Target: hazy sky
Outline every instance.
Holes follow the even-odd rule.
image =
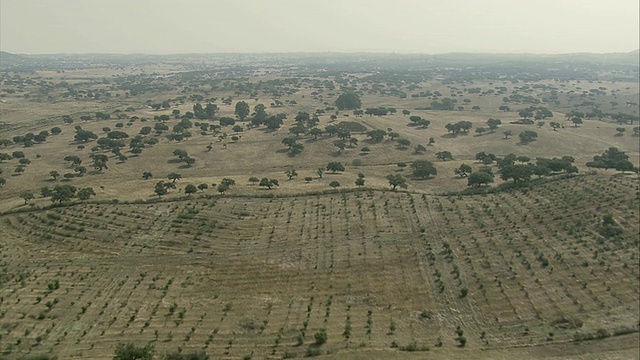
[[[39,53],[154,53],[275,52],[369,52],[426,53],[463,52],[525,52],[548,53],[587,52],[627,52],[639,48],[639,0],[90,0],[0,0],[0,49],[8,52],[34,54]]]

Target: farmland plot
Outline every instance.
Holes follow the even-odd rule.
[[[0,309],[0,351],[4,354],[54,354],[62,358],[110,359],[118,342],[153,343],[159,352],[204,350],[214,358],[264,358],[301,357],[318,353],[338,354],[358,349],[446,353],[458,358],[479,349],[487,350],[545,344],[557,344],[638,332],[639,313],[638,242],[639,189],[635,179],[590,175],[548,182],[527,191],[479,196],[435,196],[396,192],[347,192],[328,195],[273,198],[216,197],[149,204],[83,204],[7,215],[0,219]],[[618,233],[603,235],[603,217],[610,213]],[[316,334],[325,330],[327,343],[314,346]]]

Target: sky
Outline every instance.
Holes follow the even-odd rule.
[[[639,25],[640,1],[636,0],[87,0],[0,0],[0,51],[26,54],[79,53],[136,53],[159,54],[203,53],[320,52],[359,52],[435,54],[453,52],[521,53],[627,52],[640,48]]]

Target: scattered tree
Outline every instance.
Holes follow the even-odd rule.
[[[241,101],[235,104],[235,115],[243,122],[250,113],[250,109],[248,104],[244,101]]]
[[[497,119],[490,118],[486,122],[489,127],[491,132],[493,133],[499,126],[502,123],[501,120]]]
[[[538,136],[539,135],[535,132],[530,130],[525,130],[519,134],[520,141],[524,144],[534,141]]]
[[[327,172],[328,171],[330,171],[333,173],[346,171],[344,165],[339,162],[329,162],[326,167]],[[320,177],[322,177],[321,174]]]
[[[93,188],[89,187],[85,187],[87,188],[82,188],[78,190],[77,195],[78,198],[83,201],[86,200],[88,200],[91,196],[95,196],[96,194]]]
[[[266,187],[269,189],[270,189],[274,186],[279,186],[279,183],[277,179],[274,179],[262,178],[259,183],[259,186]]]
[[[574,124],[574,127],[577,127],[583,123],[582,117],[574,116],[571,119],[571,120]]]
[[[472,173],[472,167],[466,164],[461,164],[460,167],[454,170],[455,174],[460,176],[461,177],[466,177],[470,174]]]
[[[413,170],[413,176],[418,178],[425,179],[432,175],[437,175],[437,170],[430,161],[424,160],[415,160],[411,166]]]
[[[474,172],[469,175],[468,178],[468,186],[471,186],[478,187],[482,185],[487,185],[493,182],[494,178],[492,174],[484,171],[477,171],[479,172]]]
[[[406,149],[410,146],[411,142],[410,140],[403,138],[397,140],[398,146],[402,149]]]
[[[19,193],[19,197],[23,199],[25,205],[29,202],[27,201],[33,200],[35,197],[32,191],[30,190],[24,190]]]
[[[285,171],[285,173],[288,178],[288,180],[292,180],[293,178],[298,176],[298,174],[295,169],[293,169]]]
[[[440,151],[435,154],[437,159],[444,161],[451,160],[453,160],[453,156],[452,156],[451,152],[447,151]]]
[[[389,185],[393,188],[391,189],[395,191],[398,186],[402,188],[407,188],[406,179],[402,175],[398,174],[391,174],[386,176],[387,181],[388,179]]]
[[[171,173],[167,175],[167,177],[170,180],[174,183],[178,180],[182,179],[181,178],[181,174],[174,172]]]

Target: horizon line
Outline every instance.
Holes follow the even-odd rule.
[[[624,54],[640,53],[640,47],[629,51],[613,52],[591,52],[587,51],[579,52],[555,53],[535,52],[501,52],[481,51],[477,52],[471,51],[455,51],[436,53],[406,52],[388,52],[366,51],[355,51],[351,52],[343,51],[276,51],[254,52],[194,52],[172,53],[153,53],[141,52],[137,53],[117,52],[70,52],[48,53],[28,53],[12,52],[0,49],[0,52],[15,55],[35,56],[60,55],[94,55],[149,56],[208,55],[291,55],[312,54],[317,55],[328,54],[351,55],[420,55],[427,56],[469,54],[482,55],[541,55],[546,56],[569,55],[582,55],[586,54],[593,55]]]

